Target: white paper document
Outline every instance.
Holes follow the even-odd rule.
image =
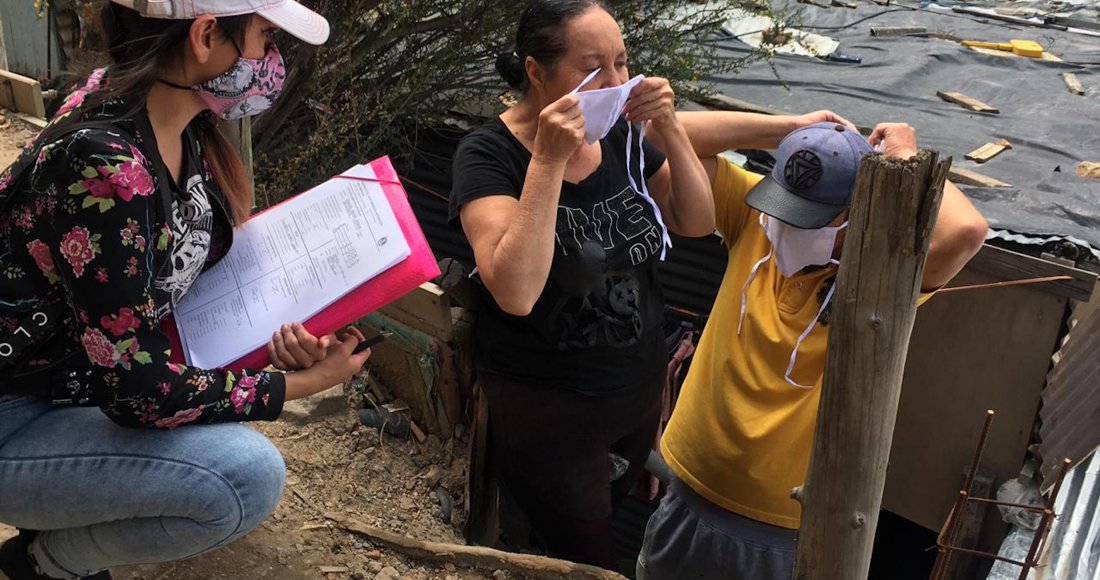
[[[267,344],[274,332],[284,323],[304,321],[349,292],[408,257],[411,251],[379,182],[335,178],[247,221],[235,230],[232,248],[222,261],[200,276],[177,307],[174,315],[189,365],[205,368],[222,367]],[[359,165],[346,172],[345,176],[373,179],[375,175],[370,166]]]

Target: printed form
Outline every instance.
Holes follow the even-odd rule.
[[[175,317],[188,364],[203,368],[216,368],[227,364],[267,344],[281,324],[304,321],[364,283],[410,256],[410,249],[379,182],[363,181],[376,178],[370,166],[358,165],[342,175],[361,179],[334,178],[253,218],[235,230],[233,244],[227,256],[214,267],[201,275],[176,308]]]

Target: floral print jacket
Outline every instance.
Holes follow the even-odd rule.
[[[94,125],[44,139],[49,127],[29,143],[21,158],[0,176],[0,198],[6,211],[0,218],[0,337],[14,331],[28,310],[47,304],[64,304],[64,321],[24,350],[0,376],[0,394],[31,394],[59,403],[96,404],[117,424],[136,427],[171,428],[190,423],[276,419],[285,399],[285,376],[258,370],[199,369],[171,362],[171,344],[161,325],[174,306],[172,292],[157,288],[153,280],[173,264],[173,230],[166,215],[171,189],[158,189],[168,173],[149,158],[159,159],[144,108],[116,100],[81,114],[79,121]],[[215,217],[205,268],[214,264],[227,251],[232,231],[222,196],[204,159],[200,169]],[[105,75],[101,69],[66,102],[50,126],[71,115],[90,91],[98,90]],[[188,131],[193,135],[207,128],[204,121],[197,120]]]

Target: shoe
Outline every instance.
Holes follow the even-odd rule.
[[[18,535],[4,542],[0,547],[0,575],[8,580],[49,580],[49,577],[40,574],[36,571],[28,552],[29,546],[38,532],[25,530],[20,530]],[[112,580],[110,573],[105,570],[96,574],[82,578],[82,580]]]

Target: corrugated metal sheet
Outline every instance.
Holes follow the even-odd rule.
[[[460,129],[426,130],[417,140],[415,153],[412,159],[398,165],[410,197],[410,203],[437,258],[453,257],[472,265],[472,252],[459,228],[450,226],[447,222],[448,203],[451,181],[451,159],[459,141],[466,132]],[[704,315],[709,312],[726,266],[727,256],[723,245],[717,236],[697,239],[674,238],[674,244],[661,268],[663,286],[667,305]]]
[[[1064,457],[1079,462],[1100,445],[1100,302],[1095,299],[1091,303],[1077,307],[1073,317],[1077,322],[1070,330],[1063,346],[1055,356],[1055,364],[1048,376],[1047,386],[1043,393],[1043,403],[1040,413],[1040,442],[1039,453],[1042,458],[1043,490],[1048,491],[1053,485],[1055,473]]]
[[[1100,454],[1094,454],[1090,459],[1074,468],[1066,478],[1056,503],[1057,518],[1048,541],[1043,560],[1044,565],[1031,577],[1040,580],[1100,580]]]
[[[0,3],[0,24],[4,38],[3,42],[8,70],[34,79],[45,80],[50,70],[56,72],[61,70],[61,55],[55,38],[51,40],[52,47],[47,48],[47,20],[37,18],[32,0],[22,1],[6,0]],[[47,60],[48,55],[52,61],[52,68]]]

